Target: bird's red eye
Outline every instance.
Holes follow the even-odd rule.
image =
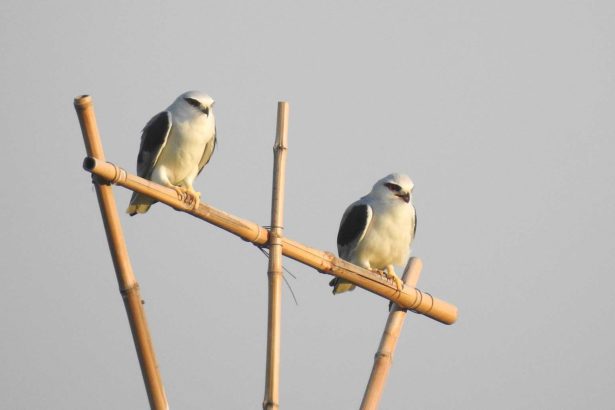
[[[390,190],[394,192],[399,192],[401,189],[402,188],[398,185],[393,183],[385,183],[385,186]]]

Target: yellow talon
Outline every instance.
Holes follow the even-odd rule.
[[[200,192],[195,191],[191,188],[186,188],[182,186],[169,185],[169,187],[175,190],[177,194],[179,200],[186,204],[193,210],[198,208],[200,204],[200,196],[201,196]]]
[[[169,187],[175,190],[180,201],[184,202],[184,201],[186,197],[186,189],[182,187],[173,185],[169,185]]]
[[[396,275],[394,269],[392,265],[388,265],[385,272],[386,272],[385,275],[387,278],[392,280],[396,286],[398,292],[401,293],[401,292],[403,288],[403,283],[401,279]]]
[[[189,195],[190,199],[187,203],[192,204],[191,209],[194,210],[198,208],[200,204],[200,201],[201,193],[193,190],[189,190],[187,191],[187,195],[188,197]]]

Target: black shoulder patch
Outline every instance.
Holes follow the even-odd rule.
[[[171,125],[171,114],[167,110],[156,115],[147,123],[142,132],[141,141],[139,152],[137,159],[137,174],[141,177],[149,179],[154,165],[162,148],[165,144]]]
[[[149,152],[156,151],[163,144],[168,132],[168,129],[170,125],[170,116],[168,112],[161,112],[152,118],[144,128],[143,132],[142,145],[141,150]]]
[[[345,246],[357,238],[364,231],[368,216],[368,206],[364,204],[353,206],[351,209],[343,220],[338,232],[337,241],[338,246]]]

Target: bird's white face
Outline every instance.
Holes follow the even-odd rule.
[[[214,100],[208,95],[198,91],[189,91],[179,96],[173,105],[181,106],[183,108],[192,112],[205,115],[209,117],[213,114],[212,112],[212,108],[214,104]]]
[[[411,201],[412,192],[414,187],[414,183],[407,175],[394,173],[387,176],[376,183],[371,191],[381,197],[393,200],[399,200],[408,203]]]

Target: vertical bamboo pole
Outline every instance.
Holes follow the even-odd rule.
[[[289,107],[287,102],[278,102],[276,139],[274,147],[274,165],[272,197],[271,228],[269,242],[268,287],[268,323],[266,377],[265,392],[263,406],[263,410],[279,410],[280,335],[281,309],[282,259],[283,218],[287,143],[288,113]]]
[[[373,410],[377,409],[388,374],[392,363],[392,359],[407,311],[395,304],[390,310],[388,318],[380,343],[379,347],[374,359],[374,364],[372,370],[363,398],[360,409],[363,410]],[[422,262],[419,258],[413,257],[409,259],[402,279],[405,284],[416,288],[422,266]]]
[[[95,188],[119,287],[126,309],[151,409],[160,410],[167,410],[168,406],[146,320],[138,285],[131,266],[111,185],[98,183],[93,177]],[[75,97],[74,104],[80,123],[86,149],[88,155],[101,160],[105,158],[98,130],[91,97],[87,96]]]

